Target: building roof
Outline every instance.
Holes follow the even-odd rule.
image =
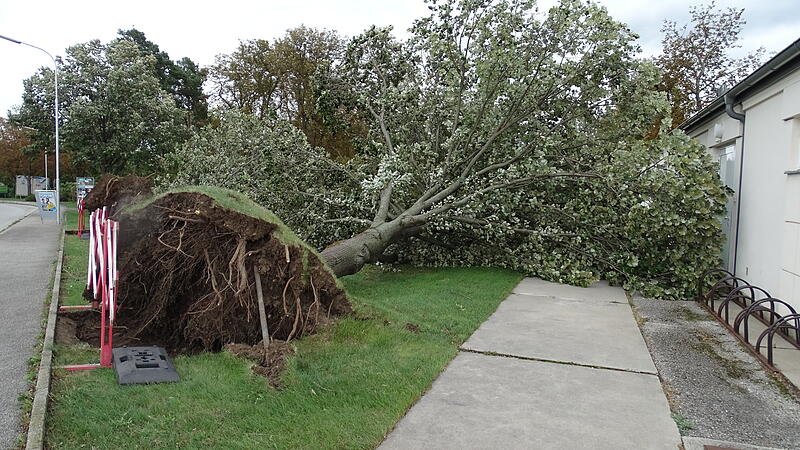
[[[679,129],[686,130],[700,123],[710,116],[716,116],[725,110],[724,96],[730,95],[735,99],[740,99],[761,89],[790,74],[800,68],[800,38],[773,57],[741,81],[719,96],[711,103],[679,125]]]

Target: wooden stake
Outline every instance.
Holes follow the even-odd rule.
[[[261,327],[264,349],[264,366],[266,367],[269,352],[268,348],[269,344],[269,337],[267,319],[265,309],[260,275],[256,266],[254,265],[255,282],[258,302]]]

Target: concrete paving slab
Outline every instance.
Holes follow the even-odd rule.
[[[464,344],[461,348],[483,352],[490,352],[523,357],[558,361],[651,373],[655,374],[656,370],[628,303],[617,303],[577,302],[554,297],[513,294],[502,302],[496,311]]]
[[[627,303],[627,297],[623,289],[619,287],[613,287],[604,281],[597,281],[587,288],[554,283],[535,278],[524,278],[512,291],[515,294],[545,296],[554,296],[566,300],[571,300],[602,303],[607,302],[616,302]]]
[[[657,376],[470,353],[460,353],[433,384],[431,389],[404,417],[380,448],[385,449],[532,449],[566,448],[571,449],[677,449],[681,441]]]

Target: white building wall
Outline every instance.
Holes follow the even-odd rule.
[[[784,193],[786,162],[786,151],[780,151],[788,146],[788,140],[783,129],[785,125],[779,116],[782,110],[783,93],[779,92],[755,104],[744,105],[746,118],[744,137],[743,180],[740,194],[741,212],[738,248],[737,275],[753,284],[764,288],[774,296],[779,297],[784,214]]]
[[[746,119],[743,141],[739,122],[722,113],[689,130],[689,134],[707,147],[716,156],[721,148],[734,142],[736,146],[737,165],[741,163],[741,148],[744,144],[744,161],[741,193],[737,193],[741,211],[736,275],[769,291],[774,297],[781,298],[800,310],[800,169],[800,127],[800,70],[771,86],[743,99],[742,106]],[[731,247],[736,229],[731,232]],[[785,173],[794,170],[798,173]]]
[[[800,73],[796,73],[785,84],[783,92],[783,109],[781,113],[781,118],[783,122],[782,132],[786,137],[788,143],[784,150],[786,165],[785,170],[791,173],[785,174],[784,193],[784,220],[782,233],[784,241],[782,251],[779,296],[790,302],[796,309],[800,310],[800,138]]]

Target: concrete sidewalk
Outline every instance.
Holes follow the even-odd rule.
[[[17,397],[27,388],[27,382],[24,378],[27,368],[27,360],[33,355],[33,347],[42,328],[41,323],[44,301],[50,287],[53,265],[58,249],[60,227],[53,222],[42,223],[38,215],[30,215],[0,234],[0,330],[0,359],[3,363],[0,368],[0,408],[0,448],[12,448],[19,431],[19,420],[21,412]],[[8,206],[0,205],[0,209],[9,210]]]
[[[516,448],[667,449],[676,450],[681,443],[679,432],[673,421],[653,363],[623,290],[599,282],[588,288],[577,288],[529,278],[522,281],[489,319],[465,342],[460,353],[433,384],[430,390],[409,411],[382,445],[382,449],[473,449]]]

